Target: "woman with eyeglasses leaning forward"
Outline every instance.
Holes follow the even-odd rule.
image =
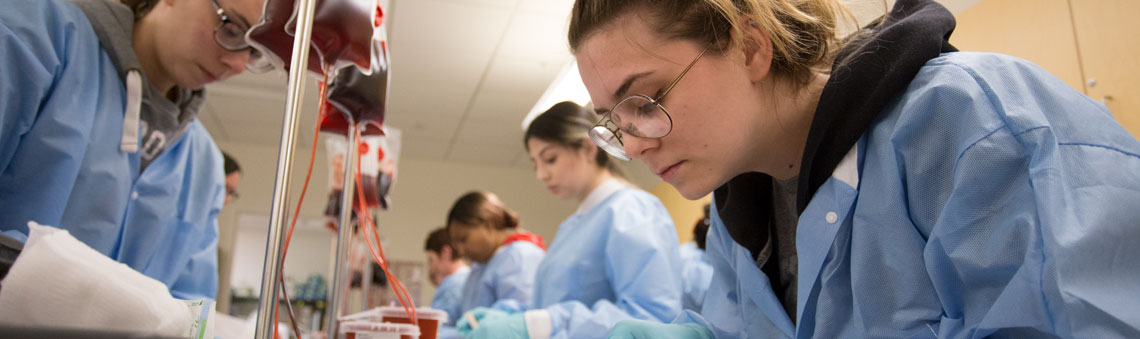
[[[217,289],[217,215],[226,197],[221,153],[196,117],[204,101],[203,85],[241,73],[257,56],[244,40],[244,32],[261,17],[262,0],[55,0],[2,0],[0,15],[0,109],[0,231],[20,239],[28,234],[28,221],[60,227],[99,252],[165,284],[177,299],[215,298]]]
[[[924,0],[899,0],[885,18],[839,43],[834,28],[843,11],[837,1],[736,0],[576,0],[568,38],[585,84],[603,120],[593,129],[594,140],[617,156],[637,158],[690,199],[714,192],[713,224],[706,243],[715,274],[700,314],[686,313],[670,325],[628,320],[615,326],[612,338],[821,338],[1140,337],[1140,298],[1140,267],[1130,259],[1140,255],[1140,144],[1119,125],[1105,108],[1029,62],[1003,55],[958,52],[947,42],[955,20],[943,6]]]

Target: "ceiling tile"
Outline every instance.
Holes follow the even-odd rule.
[[[556,76],[563,65],[555,62],[545,61],[539,61],[531,58],[509,57],[499,56],[493,64],[485,83],[480,89],[468,115],[469,118],[482,119],[494,119],[514,121],[517,125],[538,100]]]
[[[481,89],[486,90],[511,91],[526,90],[541,93],[546,89],[561,70],[572,58],[568,56],[545,58],[510,56],[500,55],[491,63],[487,79]]]
[[[568,19],[569,11],[557,16],[553,16],[532,11],[518,11],[507,28],[498,55],[535,58],[565,57],[570,55],[567,39]]]
[[[511,6],[485,6],[494,1],[424,0],[398,2],[396,6],[400,17],[394,18],[391,38],[393,52],[401,46],[428,46],[467,51],[493,50],[509,19],[514,6],[512,1]]]
[[[433,86],[448,85],[473,85],[491,60],[491,51],[461,51],[454,49],[439,47],[395,46],[392,52],[392,85],[396,88],[411,83],[425,83]]]
[[[416,137],[434,138],[444,140],[450,140],[459,129],[461,119],[457,117],[440,117],[425,113],[418,115],[394,115],[389,118],[387,122],[388,125],[404,130],[406,134]]]
[[[449,144],[449,140],[445,140],[430,138],[424,138],[410,137],[405,133],[401,140],[401,157],[404,157],[423,160],[435,160],[440,161],[444,160],[447,149]]]
[[[519,91],[515,92],[503,91],[481,91],[475,102],[467,119],[486,120],[493,120],[506,123],[510,125],[516,130],[521,129],[521,122],[528,112],[534,106],[541,94],[523,93],[532,91]]]
[[[410,48],[397,53],[394,46],[392,78],[388,111],[391,116],[408,114],[419,115],[427,114],[443,117],[461,117],[466,110],[469,101],[490,59],[490,51],[480,56],[468,53],[462,58],[425,48]]]
[[[437,1],[464,4],[494,9],[505,9],[507,10],[515,8],[519,0],[434,0]]]
[[[507,122],[501,121],[472,119],[468,118],[461,127],[456,137],[456,144],[465,144],[469,143],[476,144],[491,145],[511,150],[513,153],[523,148],[522,139],[524,134],[517,122]]]
[[[520,121],[570,57],[564,40],[572,0],[396,0],[387,9],[393,67],[387,124],[403,130],[403,156],[410,158],[460,161],[504,167],[531,168],[521,145]],[[215,137],[227,143],[264,145],[273,150],[280,141],[281,123],[286,101],[288,73],[277,71],[265,74],[245,74],[209,86],[207,106],[200,118]],[[309,146],[317,113],[317,81],[308,76],[297,134],[299,153]]]
[[[467,143],[460,143],[458,142],[453,144],[446,160],[488,165],[503,167],[508,167],[512,161],[517,149],[485,144]]]
[[[520,0],[519,9],[523,11],[539,12],[546,15],[563,17],[567,20],[571,12],[574,0]]]

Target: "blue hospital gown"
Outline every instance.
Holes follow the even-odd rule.
[[[215,298],[217,291],[217,217],[225,197],[222,156],[204,127],[196,120],[189,125],[184,135],[140,173],[138,154],[120,151],[126,96],[125,84],[101,45],[85,15],[75,5],[57,0],[5,0],[0,15],[0,119],[0,232],[28,234],[27,221],[60,227],[99,252],[167,285],[174,297],[185,299]]]
[[[1134,264],[1140,250],[1140,143],[1114,120],[1108,110],[1036,66],[1015,58],[991,54],[958,52],[928,60],[902,95],[891,101],[815,195],[800,216],[796,237],[799,260],[797,320],[794,326],[772,290],[767,276],[757,268],[748,250],[733,241],[714,207],[707,250],[716,272],[701,316],[689,313],[677,320],[701,322],[719,338],[970,338],[995,337],[1140,338],[1140,265]]]

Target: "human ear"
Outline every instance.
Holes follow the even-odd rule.
[[[751,80],[757,82],[765,78],[770,73],[773,56],[772,42],[768,35],[755,20],[745,18],[741,18],[740,32],[741,38],[740,52],[744,53],[744,65],[747,69]]]

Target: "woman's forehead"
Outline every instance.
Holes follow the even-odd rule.
[[[529,152],[533,156],[541,156],[545,154],[557,152],[566,148],[559,143],[546,140],[539,138],[531,138],[528,140]]]
[[[630,19],[604,26],[583,41],[575,56],[579,64],[579,73],[597,107],[607,107],[622,99],[615,96],[618,89],[634,75],[651,75],[661,68],[671,65],[683,65],[692,53],[688,50],[698,49],[692,42],[676,39],[668,40],[653,32],[645,21],[633,15],[625,15]]]
[[[661,42],[648,30],[648,26],[643,20],[634,19],[632,20],[622,20],[601,27],[582,42],[575,56],[579,58],[579,64],[588,64],[597,69],[613,70],[643,63],[643,59],[650,56],[652,49]]]

